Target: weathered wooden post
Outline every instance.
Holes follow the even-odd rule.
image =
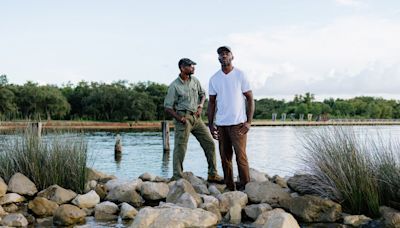
[[[170,132],[169,125],[168,121],[163,121],[161,122],[162,128],[162,134],[163,144],[163,148],[164,152],[170,151],[170,147],[169,140]]]
[[[115,149],[114,151],[114,155],[115,161],[119,162],[121,160],[122,156],[122,144],[121,139],[119,134],[117,134],[116,139],[116,141],[114,149]]]
[[[37,135],[40,139],[42,131],[42,123],[40,122],[33,122],[29,124],[29,127],[33,134]]]
[[[302,121],[304,120],[304,114],[300,114],[299,116],[299,120]]]

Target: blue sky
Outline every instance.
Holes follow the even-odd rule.
[[[222,44],[231,46],[235,57],[234,65],[246,72],[251,82],[256,97],[292,98],[294,94],[312,92],[320,98],[331,97],[350,97],[360,95],[369,95],[400,99],[400,1],[344,0],[318,0],[242,1],[234,0],[174,1],[103,1],[99,0],[85,1],[32,1],[4,0],[0,2],[0,24],[0,74],[6,74],[11,83],[22,84],[29,80],[43,84],[76,83],[81,80],[110,82],[124,79],[130,82],[147,81],[169,84],[178,74],[177,61],[184,56],[190,58],[198,63],[195,74],[207,89],[209,77],[220,68],[215,49]]]

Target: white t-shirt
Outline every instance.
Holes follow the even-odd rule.
[[[236,68],[235,67],[232,71],[226,74],[221,70],[217,72],[210,78],[209,85],[209,95],[216,95],[216,101],[217,107],[215,124],[218,126],[236,125],[247,121],[246,111],[245,96],[242,94],[251,90],[250,85],[248,80],[242,71]]]

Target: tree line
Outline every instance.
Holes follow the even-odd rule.
[[[22,85],[9,84],[6,75],[0,75],[0,119],[6,120],[27,119],[85,120],[118,121],[160,120],[170,118],[164,113],[163,101],[168,89],[167,85],[151,82],[128,83],[127,81],[119,81],[108,84],[104,83],[82,81],[75,85],[69,83],[61,86],[49,85],[41,85],[29,81]],[[266,98],[255,100],[256,105],[254,119],[271,119],[275,112],[279,117],[283,112],[297,119],[302,114],[311,114],[315,117],[323,115],[332,118],[364,118],[385,119],[400,118],[400,102],[395,100],[386,100],[382,98],[368,97],[357,97],[349,99],[326,99],[322,102],[316,101],[314,95],[310,93],[302,95],[295,95],[293,100],[289,101]]]

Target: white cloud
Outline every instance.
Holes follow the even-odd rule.
[[[335,0],[335,2],[339,5],[352,6],[357,7],[366,6],[366,3],[359,0]]]
[[[400,87],[400,44],[400,22],[383,19],[360,17],[348,17],[339,19],[328,25],[320,27],[290,27],[266,30],[262,32],[230,35],[228,41],[232,46],[235,57],[235,65],[247,72],[254,88],[255,94],[259,96],[290,95],[297,93],[304,93],[309,91],[318,94],[330,94],[334,95],[347,94],[359,95],[384,93],[397,94]]]

